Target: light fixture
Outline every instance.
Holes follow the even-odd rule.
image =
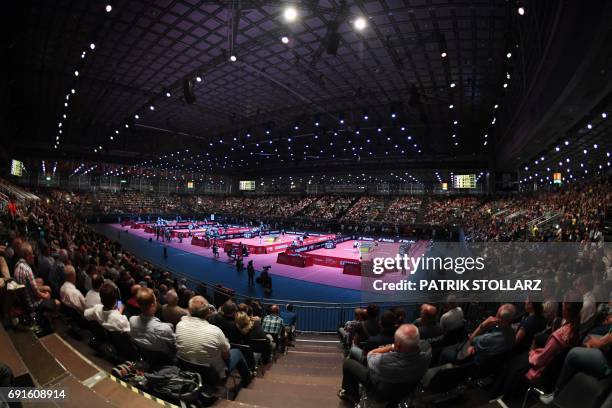
[[[447,57],[447,53],[446,52],[442,52],[441,54],[441,58],[446,58]]]
[[[453,82],[450,84],[450,88],[454,88],[456,84]]]
[[[606,117],[607,119],[607,113],[603,112],[601,115],[601,117],[605,119]]]
[[[75,94],[76,90],[75,92],[75,89],[71,89],[71,93],[74,94]]]
[[[512,53],[510,52],[509,51],[506,55],[506,56],[509,60],[512,56]]]
[[[94,50],[95,48],[95,44],[94,43],[90,43],[90,46],[89,46],[91,50]]]
[[[230,61],[233,62],[234,62],[238,59],[237,58],[235,55],[231,55],[230,57]]]
[[[358,17],[354,22],[354,28],[360,31],[364,29],[366,27],[367,23],[365,18],[363,17]]]
[[[517,11],[520,16],[523,16],[525,13],[525,8],[521,6],[519,6]]]
[[[112,11],[112,7],[109,3],[108,5],[106,5],[105,9],[107,13],[110,13]]]
[[[195,76],[197,77],[195,78],[197,82],[201,82],[202,80],[203,79],[199,76]]]
[[[151,104],[149,108],[151,111],[155,110],[155,107],[152,105]]]
[[[286,21],[292,22],[296,20],[298,14],[296,9],[294,7],[290,6],[286,8],[285,9],[283,13],[283,14]]]
[[[166,92],[166,97],[171,97],[171,96],[170,92]]]
[[[139,115],[137,114],[135,114],[134,117],[135,119],[139,119]]]
[[[77,78],[79,75],[79,74],[78,70],[76,70],[75,69],[74,74]]]
[[[289,38],[285,36],[284,35],[281,39],[282,43],[285,44],[289,43]]]

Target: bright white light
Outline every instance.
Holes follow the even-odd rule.
[[[281,39],[282,43],[285,44],[289,43],[289,38],[285,36],[284,35]]]
[[[512,56],[512,53],[510,52],[509,51],[506,55],[506,56],[509,60]]]
[[[109,3],[109,5],[106,5],[105,9],[107,13],[111,12],[112,11],[112,7]]]
[[[166,97],[171,97],[171,96],[170,92],[166,92]]]
[[[494,109],[498,109],[499,105],[497,104],[495,104],[494,107]]]
[[[452,123],[455,125],[459,124],[458,123],[458,121],[456,120]]]
[[[76,90],[75,92],[75,89],[71,89],[71,93],[74,94],[75,94]]]
[[[449,109],[453,109],[454,107],[454,106],[452,103],[450,106],[449,104]]]
[[[455,87],[455,83],[454,82],[450,84],[450,87],[453,88]]]
[[[605,119],[606,117],[607,119],[607,113],[603,112],[601,115],[601,117]]]
[[[149,106],[151,107],[149,107],[151,111],[152,111],[156,108],[152,105]]]
[[[354,22],[354,27],[358,30],[362,30],[366,27],[367,23],[365,18],[362,17],[358,17]]]
[[[447,53],[446,52],[442,52],[441,54],[441,58],[446,58],[447,57]]]
[[[78,70],[74,72],[74,74],[77,78],[79,75],[79,74]]]
[[[234,55],[231,55],[230,57],[230,61],[235,62],[237,59],[238,58]]]
[[[296,20],[298,14],[296,9],[295,8],[290,6],[290,7],[285,8],[283,15],[284,15],[285,20],[291,22]]]
[[[196,80],[197,82],[201,82],[202,80],[203,79],[199,76],[196,76]]]
[[[590,124],[587,124],[587,128],[590,129],[592,129],[592,124],[588,123]]]
[[[139,119],[139,115],[137,114],[135,114],[134,118],[137,119]]]
[[[89,46],[91,50],[94,50],[95,48],[95,44],[94,43],[90,43],[90,46]]]
[[[522,7],[518,7],[518,14],[522,16],[525,14],[525,10],[524,7],[520,6]]]
[[[503,86],[503,88],[507,88],[508,84],[506,83],[504,83]]]

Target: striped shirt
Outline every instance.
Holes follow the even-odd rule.
[[[216,369],[221,377],[225,377],[226,365],[222,354],[230,350],[230,345],[220,328],[201,318],[189,316],[184,316],[176,327],[176,335],[177,353],[180,358],[198,364],[209,364]]]
[[[36,309],[42,300],[37,298],[37,292],[35,288],[37,288],[36,282],[31,268],[24,259],[20,259],[15,266],[14,271],[14,280],[20,284],[25,285],[26,295],[26,300],[28,304],[30,315],[32,319],[36,319]]]

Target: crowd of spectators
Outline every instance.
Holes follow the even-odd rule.
[[[437,382],[448,382],[452,371],[490,380],[484,383],[491,400],[502,398],[505,403],[520,404],[528,387],[537,385],[544,393],[540,399],[547,405],[560,392],[578,371],[600,380],[612,373],[612,304],[601,303],[595,319],[584,321],[583,311],[587,304],[582,302],[579,293],[568,293],[563,302],[555,302],[553,315],[545,316],[543,303],[528,300],[522,304],[503,303],[498,306],[491,315],[479,308],[468,316],[452,294],[445,305],[422,304],[417,320],[407,321],[404,309],[397,308],[381,311],[377,305],[355,309],[355,317],[338,330],[347,357],[342,368],[342,387],[338,393],[338,398],[354,403],[361,399],[359,384],[371,395],[384,395],[386,401],[398,401],[412,393],[419,382],[425,390],[436,387]],[[449,388],[458,383],[448,383]]]
[[[52,332],[60,312],[84,321],[93,321],[109,332],[124,333],[151,361],[151,367],[160,363],[177,364],[176,356],[194,363],[207,363],[217,369],[219,376],[223,377],[235,369],[240,375],[242,386],[248,385],[259,363],[230,344],[253,346],[262,356],[262,363],[268,363],[274,350],[286,348],[297,319],[290,305],[281,313],[277,304],[264,309],[258,301],[249,300],[239,305],[228,299],[218,310],[206,298],[209,294],[205,287],[188,288],[186,281],[139,259],[122,248],[120,244],[94,232],[75,216],[70,201],[51,197],[18,205],[15,216],[3,215],[1,229],[6,235],[10,244],[0,247],[2,324],[33,330],[39,335]]]

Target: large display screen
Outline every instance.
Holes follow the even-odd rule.
[[[467,174],[465,175],[454,175],[453,180],[453,187],[459,189],[472,189],[476,188],[476,174]]]
[[[16,160],[13,159],[11,163],[11,175],[19,177],[21,177],[23,173],[24,165],[22,161]]]
[[[239,183],[239,190],[244,191],[254,191],[255,189],[255,181],[253,180],[241,180]]]

